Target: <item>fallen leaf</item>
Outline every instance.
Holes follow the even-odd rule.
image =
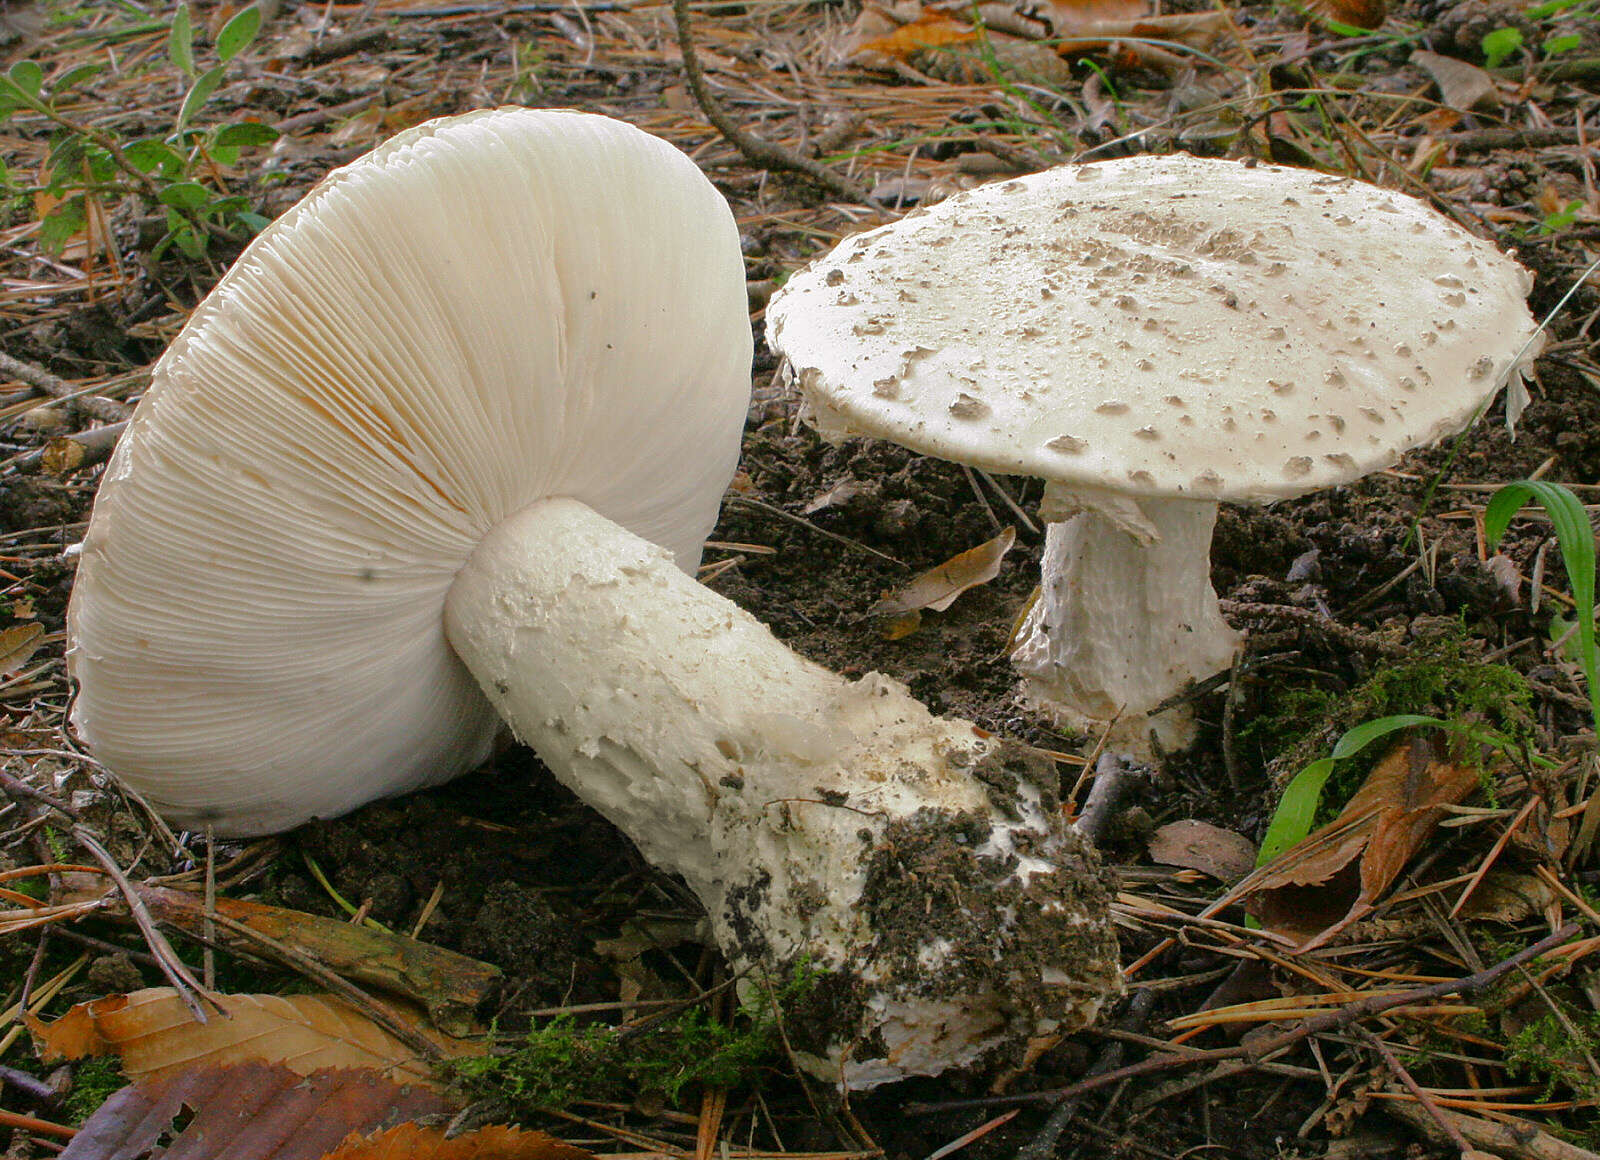
[[[1240,834],[1198,820],[1188,819],[1161,826],[1150,839],[1148,854],[1154,862],[1197,870],[1225,882],[1233,882],[1250,873],[1255,866],[1257,854],[1254,844]]]
[[[962,592],[993,580],[998,574],[1004,557],[1015,543],[1015,528],[1008,527],[993,539],[961,553],[917,577],[897,592],[878,601],[870,610],[872,615],[893,618],[909,612],[925,609],[944,612]]]
[[[1335,820],[1288,849],[1260,871],[1249,889],[1248,909],[1269,929],[1296,937],[1313,937],[1312,945],[1365,914],[1436,828],[1446,806],[1461,801],[1480,783],[1477,770],[1446,758],[1437,733],[1419,731],[1389,751],[1378,763]],[[1332,922],[1329,916],[1343,910],[1343,917]]]
[[[1305,9],[1310,15],[1324,21],[1331,21],[1369,30],[1379,28],[1387,17],[1387,0],[1306,0]]]
[[[1146,0],[1051,0],[1047,6],[1048,14],[1038,13],[1051,21],[1057,35],[1093,34],[1104,23],[1126,23],[1151,15],[1152,5]],[[1029,5],[1029,14],[1035,14],[1033,7]]]
[[[10,626],[0,632],[0,673],[8,674],[21,668],[28,663],[38,648],[45,633],[43,626],[37,623],[25,623]]]
[[[248,1061],[281,1063],[302,1076],[327,1067],[368,1068],[401,1081],[432,1083],[432,1070],[415,1052],[361,1013],[332,996],[216,995],[221,1012],[209,1011],[207,1023],[198,1023],[172,988],[152,988],[78,1004],[49,1025],[29,1019],[42,1058],[49,1060],[117,1053],[129,1077],[163,1076],[201,1065],[217,1066]],[[462,1055],[477,1050],[477,1045],[433,1035],[428,1037],[447,1054]]]
[[[934,12],[925,12],[915,19],[901,25],[892,31],[865,41],[860,45],[859,54],[866,54],[867,61],[876,57],[906,62],[920,52],[975,40],[979,34],[970,25],[952,16]]]
[[[363,1134],[403,1121],[452,1111],[444,1097],[417,1085],[399,1085],[370,1070],[322,1069],[306,1075],[278,1064],[250,1062],[182,1069],[163,1076],[148,1076],[112,1095],[84,1124],[60,1156],[65,1160],[131,1160],[136,1157],[159,1156],[172,1160],[200,1160],[224,1156],[238,1160],[318,1160],[355,1133]],[[564,1155],[552,1155],[550,1160],[577,1160]],[[394,1160],[410,1153],[390,1153]]]
[[[1545,881],[1532,875],[1515,871],[1490,870],[1459,913],[1462,918],[1513,924],[1539,915],[1558,897],[1557,892]]]
[[[1466,61],[1419,49],[1411,54],[1410,60],[1428,73],[1439,87],[1443,105],[1466,112],[1478,107],[1491,109],[1501,104],[1495,79],[1484,70]]]
[[[214,912],[311,956],[343,976],[426,1005],[434,1023],[452,1036],[468,1036],[477,1030],[472,1015],[502,978],[499,968],[408,937],[288,909],[250,902],[216,899]],[[198,895],[160,887],[138,886],[138,894],[156,918],[195,934],[203,933],[206,923],[204,900]],[[214,935],[228,945],[249,951],[250,939],[220,927]]]
[[[348,1140],[322,1160],[592,1160],[593,1153],[561,1141],[545,1133],[498,1125],[484,1127],[447,1140],[441,1130],[408,1122],[369,1136]]]

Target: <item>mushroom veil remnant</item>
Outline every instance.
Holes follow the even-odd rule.
[[[767,307],[768,340],[792,367],[810,420],[831,440],[861,434],[997,472],[1044,479],[1041,513],[1048,521],[1041,591],[1013,654],[1030,698],[1064,725],[1101,731],[1114,722],[1113,743],[1145,753],[1151,737],[1170,750],[1193,739],[1187,711],[1151,712],[1190,682],[1226,669],[1240,636],[1223,620],[1209,577],[1209,547],[1219,501],[1265,502],[1349,482],[1467,425],[1504,386],[1513,423],[1526,397],[1520,375],[1543,341],[1524,301],[1532,278],[1518,263],[1411,197],[1360,182],[1299,169],[1174,155],[1066,166],[974,190],[849,239],[789,280]]]
[[[80,687],[73,721],[98,758],[172,820],[239,836],[275,831],[451,777],[482,761],[502,720],[569,786],[700,896],[722,949],[747,978],[812,971],[814,1010],[789,1023],[790,1039],[820,1075],[857,1087],[961,1065],[1089,1021],[1119,986],[1107,888],[1090,852],[1060,822],[1049,778],[1034,780],[1025,754],[962,721],[938,719],[886,677],[849,682],[793,654],[752,617],[691,578],[737,456],[748,401],[751,339],[738,232],[724,199],[678,150],[622,122],[569,111],[498,109],[423,124],[334,173],[248,247],[168,350],[101,483],[69,612],[70,668]]]

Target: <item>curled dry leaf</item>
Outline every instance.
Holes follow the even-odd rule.
[[[1365,914],[1436,828],[1446,806],[1462,801],[1479,783],[1478,770],[1447,758],[1437,733],[1418,732],[1389,751],[1334,821],[1307,836],[1259,872],[1249,891],[1249,910],[1268,928],[1291,936],[1323,938]],[[1329,926],[1341,910],[1344,916]]]
[[[993,539],[961,553],[917,577],[899,591],[878,601],[871,610],[873,616],[896,617],[923,609],[946,611],[960,594],[975,586],[987,583],[998,575],[1002,561],[1015,542],[1015,528],[1008,527]]]
[[[403,1120],[446,1113],[451,1107],[441,1095],[415,1085],[399,1085],[370,1070],[326,1069],[304,1075],[278,1064],[250,1062],[180,1069],[163,1076],[148,1076],[112,1095],[85,1123],[61,1156],[66,1160],[110,1160],[157,1155],[177,1160],[227,1156],[241,1160],[319,1160],[353,1133],[367,1133]],[[561,1155],[550,1160],[577,1160]]]
[[[351,1007],[331,996],[214,995],[221,1012],[210,1012],[207,1023],[198,1023],[172,988],[153,988],[79,1004],[49,1025],[30,1019],[29,1025],[44,1060],[117,1053],[129,1077],[164,1076],[202,1065],[213,1066],[254,1060],[281,1063],[302,1076],[325,1067],[369,1068],[398,1081],[432,1083],[431,1069],[412,1050]],[[476,1045],[447,1039],[418,1025],[415,1030],[437,1044],[448,1055],[464,1055],[476,1050]]]
[[[348,1139],[338,1148],[325,1156],[322,1160],[592,1160],[593,1153],[561,1141],[545,1133],[504,1126],[489,1126],[446,1140],[442,1130],[408,1122],[369,1136]]]
[[[1501,104],[1495,79],[1488,72],[1466,61],[1423,50],[1412,52],[1411,61],[1429,74],[1438,86],[1443,104],[1459,111],[1470,111],[1476,108],[1493,109]]]
[[[28,663],[41,643],[44,632],[43,626],[37,623],[25,623],[10,626],[0,632],[0,674],[9,674],[21,668]]]
[[[1387,17],[1387,0],[1306,0],[1305,9],[1311,15],[1323,20],[1336,22],[1364,29],[1375,29],[1381,26]]]
[[[1232,882],[1244,877],[1254,868],[1257,856],[1254,844],[1240,834],[1198,820],[1188,819],[1161,826],[1150,839],[1148,854],[1154,862],[1197,870],[1225,882]]]

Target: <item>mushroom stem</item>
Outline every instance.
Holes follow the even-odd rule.
[[[1032,702],[1064,726],[1102,732],[1115,721],[1109,741],[1120,749],[1149,757],[1151,738],[1169,752],[1190,744],[1194,736],[1193,710],[1181,705],[1151,717],[1150,711],[1194,680],[1206,678],[1227,667],[1242,637],[1224,621],[1210,579],[1210,545],[1218,508],[1212,501],[1144,498],[1136,501],[1141,520],[1087,508],[1047,528],[1039,599],[1028,616],[1012,659],[1025,676],[1025,691]]]
[[[447,637],[503,717],[563,783],[616,824],[653,864],[681,875],[706,906],[716,939],[736,968],[784,982],[797,970],[813,974],[807,1005],[785,1024],[792,1043],[817,1073],[854,1089],[973,1062],[994,1050],[1086,1024],[1119,988],[1106,882],[1082,840],[1062,826],[1050,776],[1038,781],[1023,751],[960,720],[935,718],[900,685],[876,673],[850,682],[793,653],[752,616],[682,573],[669,554],[571,499],[550,499],[517,513],[486,534],[456,578],[445,605]]]

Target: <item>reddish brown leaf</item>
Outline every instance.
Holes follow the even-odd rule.
[[[112,1095],[89,1119],[61,1155],[66,1160],[132,1160],[158,1153],[164,1160],[319,1160],[354,1132],[364,1134],[395,1123],[451,1110],[443,1097],[422,1087],[398,1085],[369,1070],[325,1069],[304,1077],[280,1065],[252,1062],[223,1066],[191,1068],[162,1077],[148,1077]]]
[[[1306,0],[1305,9],[1314,16],[1363,29],[1375,29],[1381,26],[1387,17],[1387,0]]]
[[[1231,882],[1242,878],[1252,870],[1256,861],[1255,845],[1240,834],[1197,820],[1190,819],[1171,823],[1159,828],[1152,837],[1148,847],[1149,856],[1155,862],[1198,870],[1221,880]]]
[[[485,1127],[446,1141],[442,1130],[406,1123],[370,1136],[350,1139],[322,1160],[593,1160],[593,1154],[543,1133],[496,1125]]]
[[[860,52],[880,55],[894,60],[909,61],[912,56],[926,50],[939,48],[976,39],[977,33],[971,26],[951,16],[939,13],[925,12],[920,16],[886,34],[867,41],[860,46]]]
[[[1436,828],[1446,806],[1459,802],[1479,783],[1475,769],[1447,759],[1436,733],[1418,733],[1388,751],[1335,820],[1280,855],[1262,874],[1250,893],[1249,910],[1269,928],[1298,937],[1333,931],[1360,916],[1385,891]],[[1330,915],[1341,912],[1345,916],[1329,927]]]

